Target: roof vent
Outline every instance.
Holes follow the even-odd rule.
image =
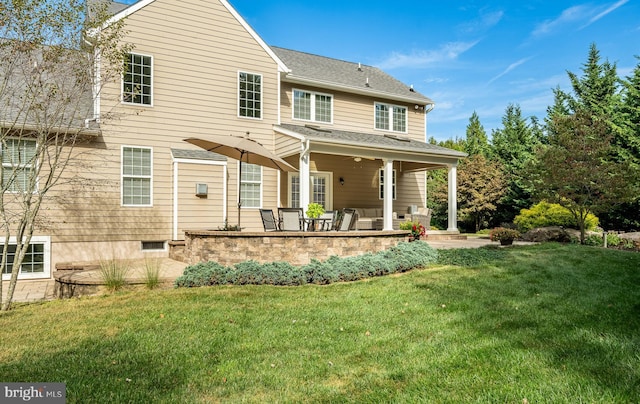
[[[362,71],[362,67],[360,61],[358,64],[358,71]]]
[[[366,87],[370,87],[369,80],[368,76],[366,79],[366,84],[365,82]]]
[[[415,92],[413,84],[411,84],[410,87],[409,91],[411,92]]]

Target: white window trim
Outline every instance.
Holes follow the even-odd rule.
[[[238,70],[236,76],[237,82],[236,87],[237,109],[236,107],[237,117],[242,119],[257,120],[263,120],[264,112],[264,78],[262,74],[248,71],[244,70]],[[240,115],[240,74],[242,73],[249,74],[253,75],[260,76],[261,80],[260,82],[261,86],[260,97],[260,118],[244,116]]]
[[[334,176],[333,172],[327,171],[314,171],[310,173],[310,177],[317,176],[327,176],[327,190],[326,194],[327,198],[325,210],[333,210],[334,191],[333,186]],[[287,196],[288,206],[293,206],[292,189],[292,182],[293,178],[299,178],[300,173],[296,172],[289,172],[287,178],[288,195]],[[309,193],[309,200],[312,201],[312,196],[313,190],[312,185],[310,180]]]
[[[384,168],[383,168],[379,170],[378,183],[379,181],[378,194],[379,200],[384,200],[382,188],[383,184],[384,186],[382,179],[384,176]],[[392,190],[393,200],[397,200],[397,176],[396,169],[393,169]]]
[[[154,195],[154,185],[153,187],[154,179],[154,155],[153,148],[145,146],[125,145],[121,145],[120,166],[120,201],[121,207],[136,208],[140,208],[153,207]],[[150,179],[150,204],[124,204],[124,163],[123,165],[124,158],[124,148],[146,149],[150,150],[150,159],[151,163],[149,179]],[[140,176],[139,178],[146,178],[146,176]],[[132,176],[126,176],[129,177],[134,177]]]
[[[43,262],[44,272],[40,273],[24,273],[20,272],[17,279],[46,279],[51,278],[51,236],[32,236],[30,244],[44,244],[43,255]],[[2,273],[2,280],[5,281],[10,279],[11,274],[6,274]],[[9,240],[9,244],[16,244],[16,238],[12,236]],[[6,238],[0,238],[0,243],[4,244]]]
[[[292,119],[294,120],[308,122],[316,122],[322,124],[333,124],[334,120],[334,104],[335,98],[333,94],[313,91],[297,88],[293,88],[291,93],[292,101]],[[311,94],[310,103],[311,101],[310,110],[310,114],[311,118],[309,119],[295,118],[295,91],[298,91]],[[316,95],[325,96],[331,97],[331,107],[330,112],[331,116],[331,120],[329,122],[316,120],[315,111]]]
[[[400,133],[408,134],[409,130],[409,111],[407,107],[403,105],[392,104],[383,102],[374,102],[373,113],[373,124],[374,130],[389,132]],[[376,127],[376,109],[377,105],[384,105],[389,107],[389,129],[385,129]],[[402,108],[405,110],[405,131],[399,131],[393,130],[393,107]]]
[[[18,137],[14,137],[8,136],[7,140],[11,139],[15,139],[23,141],[32,141],[35,143],[36,153],[36,166],[32,169],[37,173],[39,169],[40,159],[37,154],[38,150],[38,144],[36,140],[28,139]],[[5,164],[0,161],[0,162],[3,166],[3,170],[7,169],[12,170],[15,168],[12,164]],[[36,179],[35,189],[33,190],[33,194],[37,194],[39,191],[39,176]],[[21,192],[7,190],[6,192],[10,194],[18,194]],[[0,160],[1,160],[3,150],[0,142]],[[16,167],[18,169],[22,167],[27,167],[27,163]],[[3,180],[0,178],[0,182]]]
[[[131,54],[151,58],[151,103],[149,104],[129,102],[124,100],[124,94],[123,90],[124,84],[124,71],[121,76],[120,91],[120,96],[121,104],[128,106],[145,107],[153,107],[154,105],[155,92],[154,85],[154,58],[152,55],[139,53],[129,52],[127,55]]]
[[[264,167],[259,165],[253,164],[260,168],[260,195],[259,206],[255,207],[251,206],[247,206],[241,205],[241,209],[261,209],[263,206],[264,181]],[[237,191],[239,195],[241,191],[241,186],[243,182],[241,178],[238,176],[238,187]],[[239,170],[241,162],[238,161],[237,172],[239,175],[240,171]],[[258,182],[256,182],[252,181],[247,183],[254,184]],[[252,164],[250,163],[244,163],[247,164]]]

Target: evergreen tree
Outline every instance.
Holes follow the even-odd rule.
[[[583,66],[583,75],[580,77],[574,73],[568,72],[574,94],[567,96],[568,105],[573,113],[582,108],[598,116],[605,117],[610,120],[613,118],[618,90],[618,80],[616,64],[611,64],[606,60],[600,64],[600,53],[595,44],[591,44],[587,61]]]
[[[490,147],[485,129],[481,124],[477,114],[475,110],[469,120],[469,123],[466,129],[466,140],[464,144],[464,150],[469,156],[480,155],[488,158],[490,153]]]
[[[528,208],[533,204],[532,191],[524,175],[524,169],[535,157],[535,150],[539,143],[539,133],[535,132],[528,126],[525,118],[523,118],[520,106],[511,104],[506,109],[502,122],[503,128],[492,131],[492,148],[493,158],[501,163],[506,177],[507,191],[498,204],[498,213],[494,218],[494,225],[504,222],[512,222],[521,209]]]

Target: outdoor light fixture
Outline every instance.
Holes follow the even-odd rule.
[[[340,177],[339,180],[340,184],[343,185],[344,185],[345,181],[343,177]]]

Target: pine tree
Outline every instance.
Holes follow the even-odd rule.
[[[464,144],[464,150],[469,156],[480,155],[488,158],[490,154],[490,147],[485,129],[481,124],[478,114],[474,111],[469,120],[469,123],[466,129],[466,140]]]
[[[495,224],[512,221],[521,209],[528,208],[533,204],[532,191],[523,174],[523,170],[535,157],[534,153],[539,141],[539,134],[534,132],[527,124],[526,120],[522,115],[520,106],[511,104],[506,109],[502,122],[503,127],[492,132],[493,158],[501,163],[506,176],[507,190],[500,202]]]

